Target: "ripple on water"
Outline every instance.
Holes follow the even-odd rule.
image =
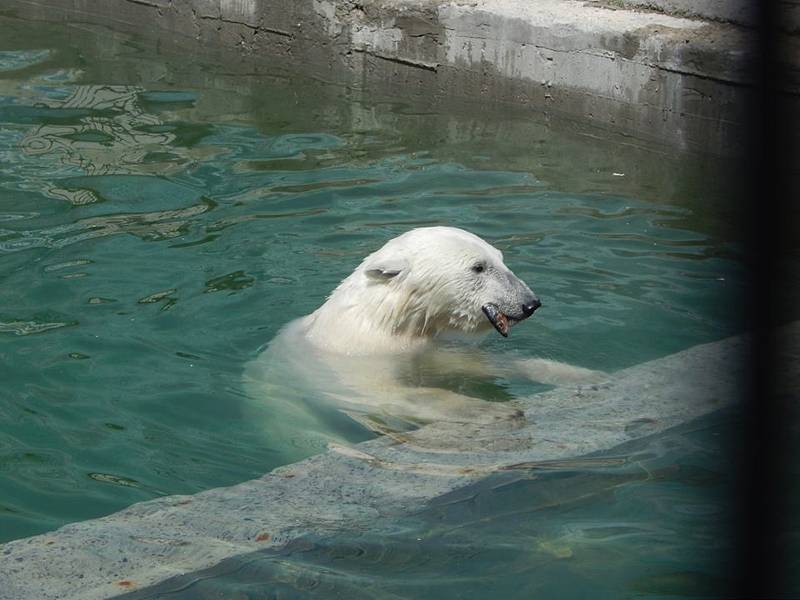
[[[31,49],[29,50],[14,50],[0,51],[0,71],[12,71],[22,69],[42,62],[48,59],[52,55],[52,50],[48,49]]]
[[[12,333],[16,335],[24,336],[41,333],[65,327],[77,326],[80,323],[76,320],[67,320],[55,321],[51,315],[37,315],[29,320],[14,320],[0,315],[0,333]]]

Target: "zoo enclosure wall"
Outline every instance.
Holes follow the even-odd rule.
[[[759,101],[758,14],[741,0],[687,3],[677,0],[607,2],[603,0],[470,0],[148,0],[8,0],[4,13],[28,19],[90,23],[147,36],[160,46],[188,53],[223,56],[232,63],[280,66],[292,72],[412,102],[433,103],[443,110],[460,103],[528,112],[532,118],[566,117],[581,126],[661,147],[666,151],[689,150],[724,156],[744,155],[750,143],[750,127]],[[789,49],[797,45],[797,2],[786,2],[788,18],[778,34]],[[783,90],[786,103],[796,106],[800,87],[787,79]],[[800,63],[791,52],[783,59],[792,66]]]

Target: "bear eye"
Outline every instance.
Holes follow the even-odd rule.
[[[472,266],[472,271],[476,273],[480,273],[484,272],[485,268],[485,264],[479,263]]]

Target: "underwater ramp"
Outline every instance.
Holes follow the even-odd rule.
[[[168,496],[140,503],[106,517],[70,524],[50,533],[9,542],[0,547],[0,599],[98,599],[127,594],[131,597],[151,597],[147,587],[206,569],[231,558],[286,546],[308,535],[320,536],[379,527],[381,520],[411,514],[435,498],[473,484],[498,471],[546,469],[549,463],[607,450],[628,441],[664,431],[735,402],[743,388],[747,365],[748,338],[740,336],[699,346],[617,372],[604,384],[550,390],[515,403],[525,412],[525,419],[484,425],[444,423],[428,425],[416,431],[385,436],[351,447],[333,446],[328,452],[275,470],[259,478],[230,487],[213,489],[190,496]]]

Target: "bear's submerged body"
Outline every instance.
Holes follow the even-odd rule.
[[[247,366],[244,383],[268,427],[269,445],[285,454],[287,462],[324,450],[329,441],[354,442],[369,436],[369,431],[383,433],[398,431],[433,421],[481,423],[521,417],[513,402],[490,402],[459,385],[440,385],[444,380],[477,379],[487,383],[481,389],[499,390],[502,399],[504,382],[517,375],[545,383],[570,383],[593,377],[595,372],[542,359],[522,359],[495,355],[469,343],[453,343],[453,339],[496,330],[506,337],[511,327],[530,316],[541,305],[535,294],[504,265],[502,254],[480,238],[462,230],[445,227],[416,229],[391,240],[367,258],[336,288],[320,309],[285,326],[261,355]]]

